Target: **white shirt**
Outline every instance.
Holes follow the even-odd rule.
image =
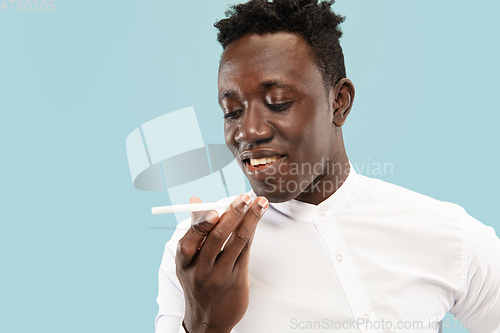
[[[471,333],[500,333],[500,242],[492,228],[482,224],[468,215],[461,206],[436,200],[389,183],[359,175],[352,169],[343,185],[331,196],[317,206],[293,200],[284,203],[272,204],[258,225],[251,250],[250,263],[250,302],[246,314],[233,330],[234,333],[299,332],[438,332],[437,323],[449,311],[461,320]],[[191,221],[187,220],[180,224],[166,247],[159,273],[159,313],[156,319],[156,333],[182,333],[181,323],[184,313],[184,296],[175,272],[174,257],[178,241],[189,227]]]

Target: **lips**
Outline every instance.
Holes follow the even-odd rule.
[[[261,149],[259,150],[246,150],[239,156],[244,168],[245,173],[250,177],[256,180],[264,180],[276,174],[277,169],[280,163],[282,163],[286,155],[281,154],[277,151],[265,149]]]
[[[278,159],[282,157],[280,155],[276,155],[276,156],[260,158],[261,159],[249,159],[249,163],[253,166],[266,165],[274,162],[278,160]]]
[[[274,150],[270,149],[264,149],[260,149],[246,150],[242,152],[239,156],[240,160],[244,161],[252,159],[256,160],[266,158],[271,158],[277,156],[281,156],[285,155]]]

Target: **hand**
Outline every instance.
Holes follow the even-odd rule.
[[[248,195],[244,194],[237,198],[220,218],[216,211],[192,213],[192,226],[178,244],[176,256],[176,273],[185,295],[185,312],[184,323],[185,327],[190,333],[213,332],[222,333],[229,332],[243,317],[248,307],[249,297],[249,277],[248,273],[250,249],[257,224],[269,206],[267,199],[259,196],[253,203]],[[202,202],[196,197],[191,197],[190,203]]]

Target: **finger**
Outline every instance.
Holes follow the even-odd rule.
[[[219,219],[219,221],[206,238],[200,251],[197,260],[208,265],[212,265],[221,251],[223,245],[245,215],[251,203],[251,199],[248,195],[244,194],[237,197],[226,211]]]
[[[213,213],[209,213],[204,221],[197,221],[197,223],[194,223],[186,233],[179,241],[176,253],[176,265],[180,267],[186,267],[190,265],[194,259],[202,243],[206,236],[212,229],[217,223],[218,219],[218,215]]]
[[[206,236],[211,231],[215,224],[206,223],[211,214],[212,213],[218,217],[219,215],[216,210],[212,210],[208,211],[199,211],[191,212],[191,226],[197,230],[203,238],[199,244],[197,249],[200,249]],[[201,199],[195,196],[194,196],[189,199],[190,204],[198,203],[202,203]]]
[[[248,257],[250,247],[254,236],[257,225],[269,206],[268,200],[264,197],[258,197],[250,207],[248,211],[245,215],[240,224],[236,227],[227,243],[225,245],[223,250],[218,259],[218,265],[224,266],[233,269],[239,259],[245,262],[248,262],[244,259]]]
[[[193,212],[191,215],[191,226],[184,236],[179,240],[176,255],[176,264],[180,267],[187,267],[194,259],[205,238],[217,223],[219,218],[217,211],[205,211],[203,212]],[[189,203],[197,203],[202,201],[198,198],[192,197]]]
[[[249,230],[249,224],[255,221],[250,221],[249,217],[245,216],[241,223],[238,225],[224,246],[224,249],[230,249],[233,245],[233,243],[243,242],[248,243],[252,240],[257,224],[251,225]],[[257,215],[260,209],[264,209],[263,214],[268,206],[267,199],[263,198],[261,199],[257,198],[252,205],[247,213],[248,214],[253,214],[257,209]],[[233,246],[242,246],[237,244],[236,244]],[[243,250],[247,246],[243,245]],[[251,217],[255,217],[255,215]]]
[[[191,212],[191,218],[192,224],[196,223],[200,221],[205,221],[207,216],[209,212],[212,212],[218,215],[217,211],[216,210],[213,210],[209,211],[201,211]],[[189,203],[192,204],[198,203],[202,203],[201,199],[195,196],[194,196],[189,199]]]
[[[250,239],[243,247],[241,251],[239,256],[234,261],[232,264],[233,258],[225,259],[226,258],[222,258],[227,261],[226,265],[231,266],[229,265],[233,265],[233,273],[239,274],[238,273],[238,271],[247,272],[248,275],[250,256],[250,251],[255,235],[255,230]]]

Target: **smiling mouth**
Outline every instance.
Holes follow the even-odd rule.
[[[278,156],[267,157],[259,159],[247,159],[246,162],[253,166],[258,166],[270,164],[276,161],[283,156]]]
[[[283,155],[278,155],[274,156],[266,157],[258,159],[253,159],[249,158],[242,161],[247,167],[248,171],[254,173],[252,172],[262,171],[266,170],[269,166],[280,160],[285,156]]]

